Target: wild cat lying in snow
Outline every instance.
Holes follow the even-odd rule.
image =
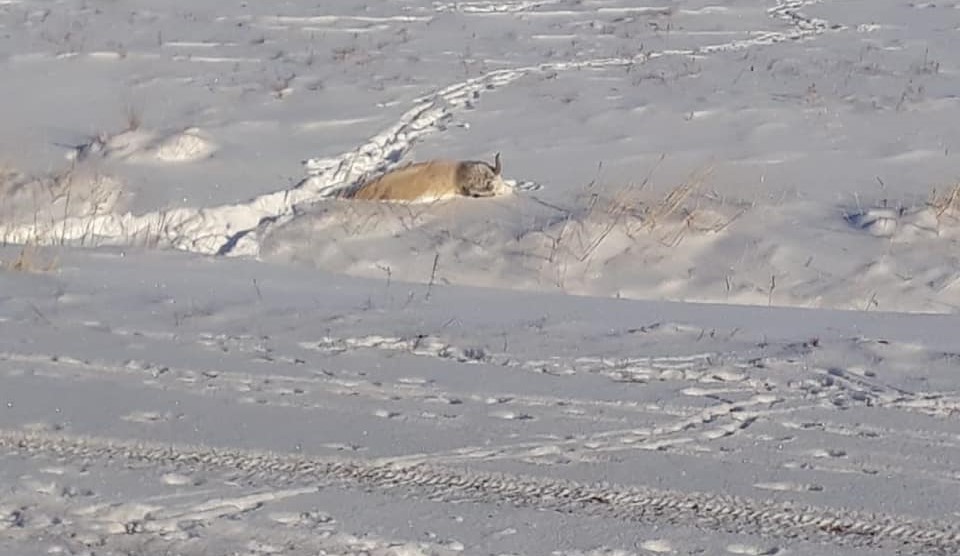
[[[496,153],[494,165],[479,161],[458,161],[436,160],[414,164],[392,171],[364,184],[349,195],[352,199],[409,202],[427,202],[460,196],[473,197],[490,197],[509,193],[512,189],[501,177],[502,168],[499,153]]]

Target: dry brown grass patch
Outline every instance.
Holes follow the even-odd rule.
[[[56,270],[59,266],[59,257],[51,254],[46,250],[39,248],[33,244],[26,244],[21,247],[16,257],[12,261],[3,264],[3,268],[18,272],[27,272],[31,273],[50,272]]]

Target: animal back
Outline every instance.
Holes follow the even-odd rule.
[[[427,201],[451,197],[460,193],[456,180],[457,163],[446,161],[432,161],[407,166],[387,173],[363,185],[353,194],[353,198],[363,200]]]

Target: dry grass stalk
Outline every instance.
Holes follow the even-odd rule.
[[[670,190],[664,197],[653,203],[636,202],[641,208],[636,213],[638,225],[630,226],[629,221],[626,225],[626,234],[631,238],[641,231],[653,232],[679,217],[682,224],[657,240],[669,247],[677,246],[689,230],[707,231],[696,224],[699,214],[697,205],[690,207],[690,200],[701,188],[712,172],[712,167],[707,167],[694,173],[691,177]],[[715,225],[706,229],[714,229]]]
[[[33,244],[27,244],[22,246],[18,254],[17,258],[5,266],[11,270],[18,272],[49,272],[55,270],[59,265],[59,260],[57,256],[49,257],[45,255]]]
[[[928,202],[928,206],[933,210],[937,217],[939,219],[946,215],[951,215],[953,216],[960,215],[960,181],[945,193],[940,194],[934,189]]]
[[[556,262],[558,252],[564,250],[579,262],[587,262],[619,226],[624,235],[635,240],[641,232],[652,233],[660,229],[667,229],[665,235],[656,239],[668,247],[678,245],[689,231],[713,232],[720,231],[740,215],[727,220],[715,220],[703,225],[698,208],[692,200],[713,171],[711,166],[695,173],[687,180],[672,189],[661,198],[651,201],[651,195],[645,191],[650,181],[650,175],[638,183],[632,183],[616,191],[608,197],[596,192],[589,192],[589,200],[581,211],[568,212],[557,234],[552,235],[540,230],[552,243],[547,261]],[[591,182],[587,189],[591,189],[595,183]],[[677,226],[666,226],[673,221]]]
[[[695,173],[687,180],[677,186],[657,203],[647,207],[643,215],[643,227],[653,230],[661,223],[666,221],[680,212],[686,212],[683,219],[687,222],[691,222],[696,212],[696,206],[692,209],[687,209],[687,202],[702,186],[713,171],[713,167],[707,167]]]

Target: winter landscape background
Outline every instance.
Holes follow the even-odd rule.
[[[98,0],[0,0],[0,493],[0,551],[11,554],[823,554],[955,554],[960,552],[960,380],[960,254],[960,172],[955,148],[960,141],[960,3],[892,0],[686,1],[643,6],[627,0],[285,2]],[[344,200],[336,192],[405,162],[439,157],[490,160],[499,151],[515,194],[405,206]]]

